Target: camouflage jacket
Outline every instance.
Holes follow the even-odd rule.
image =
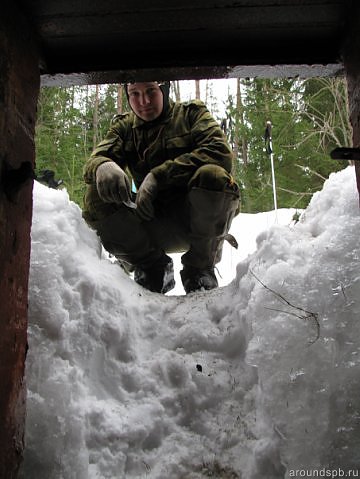
[[[140,119],[132,112],[116,115],[105,137],[94,150],[84,169],[85,183],[95,183],[96,168],[102,163],[110,160],[115,161],[121,168],[129,170],[137,189],[148,172],[152,171],[157,180],[160,191],[175,188],[186,188],[189,181],[199,167],[206,164],[214,164],[222,166],[226,171],[231,172],[232,162],[232,152],[221,129],[202,102],[196,100],[184,103],[175,103],[170,100],[169,109],[160,118],[152,122],[145,122]]]

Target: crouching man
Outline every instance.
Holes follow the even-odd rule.
[[[214,271],[215,264],[220,261],[223,243],[239,204],[239,190],[231,175],[232,153],[220,128],[201,101],[192,101],[184,103],[173,102],[169,97],[169,82],[128,83],[125,87],[131,111],[115,117],[105,138],[94,150],[84,169],[84,176],[87,187],[84,202],[83,216],[87,222],[99,235],[104,247],[120,261],[127,270],[134,271],[134,280],[147,289],[164,294],[174,287],[173,263],[167,253],[183,252],[181,278],[186,293],[203,289],[210,290],[219,286]],[[133,179],[137,192],[133,194],[129,177]]]

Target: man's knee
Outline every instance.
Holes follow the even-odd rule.
[[[235,184],[232,175],[219,165],[208,164],[199,168],[190,180],[189,185],[190,189],[194,187],[217,191],[226,191],[229,187],[232,188]]]
[[[82,215],[88,225],[94,229],[97,229],[99,222],[112,215],[118,211],[119,207],[114,203],[106,203],[100,198],[97,190],[96,185],[88,185],[84,198],[84,205]]]

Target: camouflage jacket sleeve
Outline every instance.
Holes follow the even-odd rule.
[[[152,169],[161,189],[173,186],[178,186],[182,187],[188,184],[189,180],[193,176],[197,169],[206,164],[213,164],[221,166],[227,171],[231,173],[232,163],[232,152],[223,132],[218,124],[211,115],[204,104],[199,101],[193,101],[185,104],[185,121],[189,123],[191,142],[193,149],[189,152],[185,153],[173,159],[168,160]]]
[[[129,123],[129,113],[116,115],[112,121],[109,129],[105,137],[97,146],[93,151],[90,157],[84,167],[84,178],[85,182],[90,184],[96,182],[96,171],[99,165],[108,161],[115,161],[121,168],[125,169],[126,165],[124,151],[124,144]]]

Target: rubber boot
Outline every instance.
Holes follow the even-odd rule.
[[[149,267],[136,266],[134,272],[134,279],[138,284],[151,291],[165,294],[175,287],[173,262],[171,258],[165,254],[162,258]]]
[[[214,270],[215,264],[221,260],[222,250],[224,240],[228,232],[239,203],[239,196],[237,192],[217,191],[208,190],[201,188],[192,188],[188,195],[190,207],[190,249],[182,257],[183,269],[180,273],[184,288],[186,293],[202,289],[208,290],[216,288],[218,285]]]

